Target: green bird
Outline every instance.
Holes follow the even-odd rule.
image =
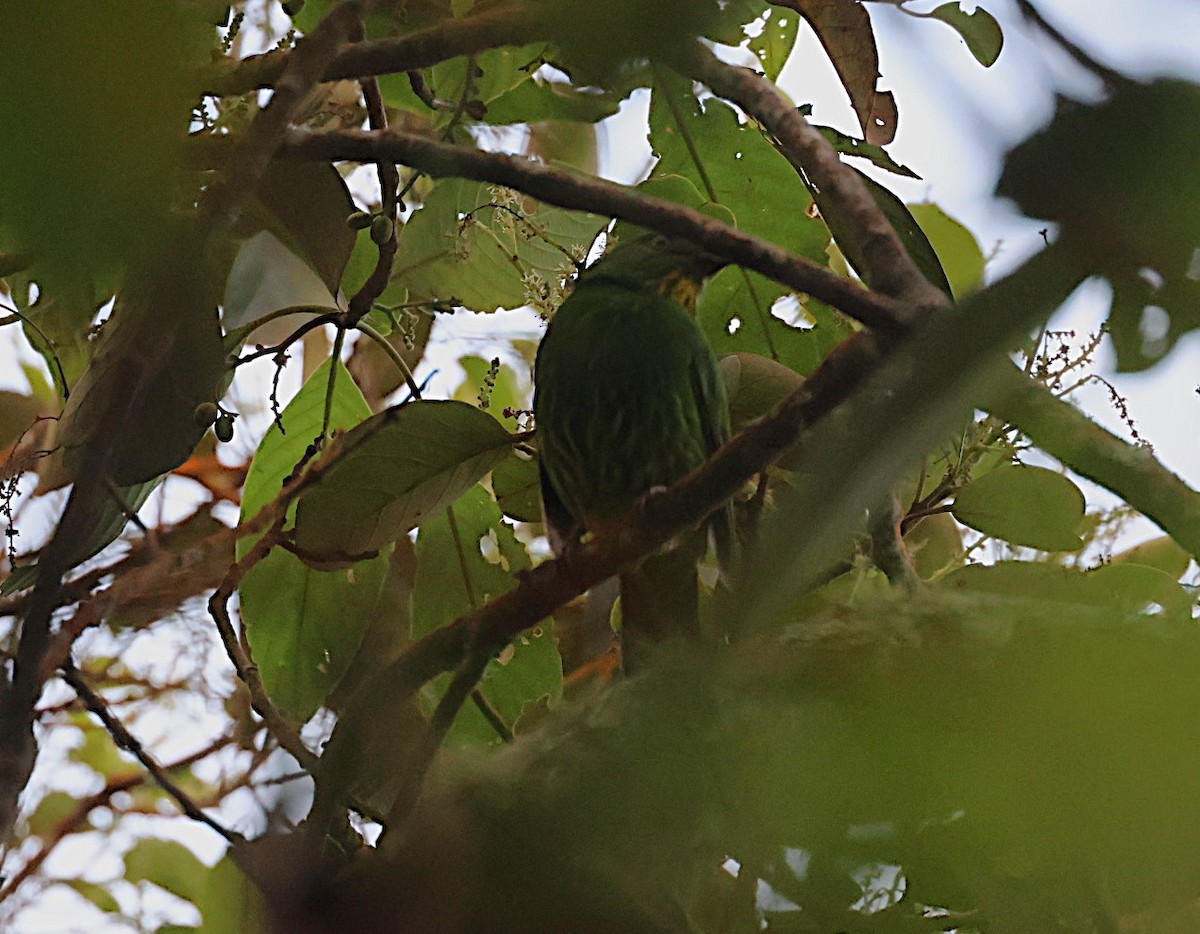
[[[715,357],[693,316],[695,304],[704,279],[727,263],[687,242],[649,233],[620,246],[580,274],[573,291],[556,312],[536,354],[534,408],[539,451],[543,510],[552,547],[559,554],[585,532],[597,532],[618,521],[650,490],[670,485],[701,465],[730,436],[728,404]],[[627,670],[641,662],[647,648],[671,635],[699,636],[697,563],[707,548],[707,530],[698,528],[620,574],[623,660]],[[729,538],[728,513],[718,513],[713,522],[721,555]]]

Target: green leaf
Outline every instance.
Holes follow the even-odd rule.
[[[943,21],[956,30],[965,42],[972,55],[985,67],[990,67],[998,58],[1003,46],[1003,34],[999,24],[994,17],[980,6],[970,13],[966,12],[958,2],[947,2],[924,15]]]
[[[769,358],[753,353],[734,353],[720,359],[720,370],[729,401],[731,430],[735,433],[752,421],[768,413],[784,398],[803,384],[803,378],[793,369]]]
[[[522,384],[515,370],[507,365],[501,365],[493,378],[489,379],[493,362],[475,355],[460,357],[459,362],[466,372],[467,378],[455,391],[454,399],[479,407],[490,414],[504,426],[516,429],[516,419],[505,415],[505,411],[527,410],[530,405],[530,387]]]
[[[924,233],[935,252],[956,300],[960,300],[982,287],[984,274],[985,258],[973,234],[962,224],[948,215],[937,205],[927,202],[907,205],[908,211]]]
[[[388,566],[386,553],[337,571],[317,571],[286,551],[277,548],[247,573],[239,588],[242,618],[253,654],[273,701],[298,723],[306,720],[325,700],[351,662],[367,627]],[[247,477],[242,505],[242,518],[248,518],[277,496],[284,481],[321,430],[330,366],[329,360],[313,374],[281,415],[286,434],[273,424],[260,444]],[[329,421],[332,428],[349,428],[371,414],[368,405],[340,361]],[[244,537],[237,546],[240,558],[254,543]]]
[[[717,202],[730,212],[738,228],[765,238],[815,262],[824,262],[829,235],[821,222],[807,214],[813,200],[791,164],[774,147],[754,124],[742,123],[730,105],[712,97],[700,103],[691,91],[690,83],[665,78],[655,87],[650,104],[651,144],[659,159],[651,178],[676,175],[690,180],[707,200]]]
[[[525,46],[489,49],[469,57],[461,57],[444,61],[426,71],[428,85],[437,98],[456,103],[463,99],[481,101],[486,105],[524,83],[529,83],[532,72],[540,66],[546,43],[536,42]],[[453,115],[451,111],[439,114],[438,124],[448,124]]]
[[[50,836],[56,833],[62,821],[74,813],[79,803],[78,799],[75,795],[61,791],[53,791],[44,795],[26,821],[26,829],[29,834],[39,836]]]
[[[600,89],[578,89],[566,83],[546,81],[536,78],[518,84],[488,105],[487,122],[491,125],[498,125],[541,122],[549,120],[594,123],[613,115],[619,110],[620,101],[613,93]]]
[[[105,913],[115,913],[121,910],[120,905],[112,894],[105,886],[80,879],[63,880],[62,884],[67,886]]]
[[[529,557],[506,523],[497,504],[483,487],[476,485],[459,498],[447,512],[422,524],[416,545],[419,562],[414,593],[414,637],[420,637],[510,589],[516,584],[516,574],[530,567]],[[562,679],[561,663],[550,623],[544,620],[488,666],[481,688],[510,728],[524,705],[544,696],[559,697]],[[495,735],[489,730],[476,734],[491,740]]]
[[[519,307],[528,301],[523,277],[532,271],[551,282],[569,262],[561,249],[587,249],[608,219],[527,202],[520,208],[529,222],[548,237],[550,244],[539,235],[527,239],[511,226],[512,216],[492,206],[492,194],[488,185],[459,179],[441,179],[433,185],[424,205],[400,232],[398,260],[392,281],[407,287],[413,299],[452,299],[478,311]],[[468,213],[480,223],[460,231],[461,221]]]
[[[540,495],[540,480],[537,460],[514,450],[492,470],[492,485],[498,503],[504,514],[519,521],[542,522]]]
[[[865,174],[855,169],[878,206],[890,222],[913,261],[928,281],[942,290],[948,298],[953,298],[953,291],[938,255],[926,234],[910,210],[894,193]],[[818,194],[816,200],[835,240],[851,264],[861,274],[866,267],[857,237],[848,231],[843,223],[837,206]]]
[[[186,900],[195,903],[203,892],[209,870],[189,848],[175,841],[153,838],[145,838],[138,841],[125,855],[125,877],[129,882],[149,881]]]
[[[417,526],[427,517],[450,504],[504,458],[511,448],[511,437],[490,415],[464,403],[453,401],[414,401],[388,410],[368,420],[343,439],[347,452],[326,474],[319,485],[300,499],[296,522],[296,543],[314,552],[332,551],[352,554],[379,549]]]
[[[245,874],[232,856],[226,856],[208,872],[202,896],[198,904],[203,920],[200,930],[203,934],[257,934],[269,930],[266,902],[260,890]]]
[[[798,31],[799,15],[792,10],[776,7],[768,7],[766,21],[760,34],[748,41],[748,48],[756,57],[764,69],[764,73],[769,80],[775,81],[784,67],[796,41]]]
[[[1169,536],[1163,535],[1132,547],[1112,557],[1110,563],[1114,565],[1129,563],[1155,568],[1177,581],[1186,573],[1192,559],[1190,554]]]
[[[834,147],[837,151],[847,155],[865,158],[878,167],[901,176],[920,180],[920,175],[907,166],[896,162],[884,148],[850,136],[828,126],[814,125],[814,129],[818,130]]]
[[[1181,621],[1190,621],[1194,601],[1176,579],[1159,569],[1135,563],[1107,564],[1088,573],[1092,582],[1104,590],[1107,598],[1105,603],[1131,616],[1161,616]]]
[[[813,372],[828,352],[851,333],[851,328],[842,317],[820,302],[810,299],[806,302],[801,317],[805,327],[787,324],[772,311],[773,304],[787,293],[786,289],[758,274],[731,267],[720,272],[707,283],[697,306],[696,318],[717,356],[735,353],[752,353],[774,360],[805,376]]]
[[[1016,464],[999,467],[971,481],[957,493],[952,512],[957,520],[979,531],[1014,544],[1050,551],[1075,551],[1083,545],[1079,533],[1085,510],[1085,495],[1069,478],[1046,468]]]

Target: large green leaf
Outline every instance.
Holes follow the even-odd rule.
[[[1083,546],[1080,531],[1085,509],[1084,493],[1068,478],[1047,468],[1017,464],[998,467],[970,482],[959,491],[955,498],[953,514],[960,522],[982,532],[1015,544],[1051,551],[1073,551]]]
[[[825,263],[829,234],[824,224],[809,215],[812,199],[797,173],[755,126],[741,123],[733,109],[720,100],[697,101],[688,84],[663,76],[655,88],[651,106],[651,143],[659,159],[650,180],[641,187],[653,194],[713,212],[715,203],[733,225],[765,238],[815,262]],[[772,314],[772,307],[789,289],[759,275],[735,268],[722,271],[705,288],[696,315],[716,353],[750,352],[773,358],[807,375],[830,349],[848,333],[836,315],[810,302],[807,328],[794,327]]]
[[[795,11],[780,7],[769,7],[760,33],[748,41],[748,48],[756,57],[763,68],[766,76],[773,81],[777,79],[787,61],[795,44],[798,32],[799,16]]]
[[[407,287],[413,299],[453,299],[479,312],[525,305],[529,296],[524,277],[532,272],[549,282],[571,266],[563,250],[586,250],[607,220],[593,215],[566,211],[528,201],[520,208],[531,224],[547,236],[524,237],[513,225],[511,214],[492,206],[493,198],[489,185],[453,178],[436,181],[425,203],[400,233],[398,259],[393,281]],[[469,214],[482,225],[460,230],[461,220]]]
[[[359,426],[343,439],[348,451],[313,490],[301,498],[296,514],[296,540],[303,548],[316,552],[360,553],[381,548],[417,526],[426,517],[451,504],[510,452],[511,438],[495,419],[473,406],[455,401],[416,401],[388,409]]]
[[[730,211],[737,227],[763,237],[813,261],[824,262],[829,235],[821,222],[807,214],[813,201],[795,170],[754,125],[741,122],[732,107],[715,97],[699,102],[687,83],[663,77],[653,92],[650,115],[652,147],[659,160],[651,177],[678,175],[690,180],[705,197]]]
[[[386,553],[335,571],[316,571],[292,554],[277,548],[247,574],[239,588],[242,618],[255,659],[273,701],[296,721],[303,722],[323,703],[352,660],[370,620],[388,566]],[[284,481],[321,430],[331,363],[327,362],[311,377],[281,415],[286,434],[273,424],[260,445],[247,478],[242,505],[242,518],[251,516],[277,496]],[[350,428],[371,414],[361,393],[339,361],[330,415],[330,427]],[[239,540],[239,558],[252,546],[253,540]]]
[[[414,593],[414,637],[423,635],[516,586],[516,575],[530,566],[528,555],[503,520],[499,507],[483,487],[476,485],[459,498],[447,512],[424,523],[417,540],[418,569]],[[486,697],[510,727],[526,704],[547,696],[555,699],[561,691],[561,663],[549,620],[527,632],[489,666],[481,686]],[[476,732],[477,736],[488,737],[488,732]],[[475,718],[474,710],[466,713]]]

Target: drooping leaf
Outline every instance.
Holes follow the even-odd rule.
[[[948,298],[954,297],[951,285],[937,253],[926,234],[909,209],[899,197],[867,175],[855,169],[876,203],[898,235],[910,257],[928,281],[942,290]],[[852,266],[862,275],[866,267],[860,242],[843,221],[838,205],[818,193],[815,199],[835,240]]]
[[[514,450],[495,467],[492,473],[492,485],[499,505],[505,515],[519,521],[538,522],[542,521],[540,501],[540,482],[537,460]]]
[[[346,217],[356,208],[345,181],[331,163],[273,160],[256,192],[269,229],[313,270],[331,293],[336,295],[345,268],[355,243],[355,234],[345,223]]]
[[[414,401],[385,411],[366,421],[343,439],[348,452],[326,474],[319,485],[301,498],[296,514],[296,540],[300,546],[311,551],[355,554],[382,548],[458,498],[507,455],[512,440],[495,419],[471,405],[453,401]]]
[[[127,441],[116,445],[109,467],[110,478],[122,487],[143,483],[184,463],[206,430],[192,418],[197,405],[219,397],[225,374],[225,355],[217,319],[216,302],[203,248],[196,230],[181,230],[161,244],[147,244],[147,253],[125,281],[91,364],[72,391],[59,426],[63,467],[71,477],[86,464],[91,469],[98,446],[110,444],[115,436]],[[131,374],[137,374],[138,392],[130,394]]]
[[[775,81],[783,69],[795,44],[798,31],[799,17],[794,11],[786,8],[769,6],[761,33],[748,41],[748,48],[757,58],[769,80]]]
[[[316,571],[289,552],[276,548],[246,575],[239,587],[242,619],[253,654],[273,701],[298,723],[307,720],[338,683],[359,647],[388,567],[386,553],[334,571]],[[283,484],[321,430],[330,368],[328,361],[317,370],[281,415],[286,435],[274,423],[259,446],[248,475],[242,501],[242,518],[250,517],[277,496]],[[340,362],[330,414],[330,427],[348,428],[368,417],[371,410]],[[239,539],[239,558],[254,544],[252,539]]]
[[[798,8],[817,35],[849,96],[866,140],[874,145],[886,145],[895,137],[897,122],[896,104],[892,93],[878,90],[879,62],[873,28],[865,5],[838,0],[798,0]]]
[[[984,533],[1015,544],[1050,551],[1075,551],[1083,545],[1079,534],[1085,508],[1085,499],[1081,490],[1068,478],[1047,468],[1015,464],[1001,466],[973,480],[961,489],[955,497],[953,513],[957,520]]]
[[[896,162],[882,147],[850,136],[828,126],[814,126],[838,151],[846,155],[862,157],[867,159],[874,165],[885,170],[904,177],[919,179],[919,175],[907,166]]]
[[[244,340],[264,344],[274,344],[284,339],[300,324],[323,311],[338,310],[337,301],[313,270],[268,231],[261,231],[242,243],[234,260],[225,288],[223,322],[227,331],[234,332],[273,312],[288,308],[298,308],[297,313],[281,317],[245,335]]]
[[[1003,46],[1003,34],[999,24],[994,17],[981,7],[976,7],[970,14],[964,10],[959,2],[946,2],[924,15],[941,20],[951,26],[963,39],[971,53],[983,67],[990,67],[998,58]]]
[[[956,300],[960,300],[983,286],[985,258],[973,234],[962,224],[948,215],[937,205],[927,202],[907,205],[909,212],[927,238],[935,253]]]

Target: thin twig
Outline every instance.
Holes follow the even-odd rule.
[[[1096,75],[1105,85],[1110,92],[1130,83],[1130,79],[1099,62],[1046,20],[1030,0],[1017,0],[1018,7],[1025,18],[1032,22],[1045,33],[1077,63],[1086,70]]]
[[[90,711],[98,717],[118,747],[127,751],[135,757],[163,790],[174,799],[186,816],[204,824],[219,834],[231,845],[245,842],[245,837],[225,827],[205,813],[167,774],[167,770],[147,751],[139,740],[132,735],[99,694],[93,690],[79,671],[70,661],[61,668],[61,677],[76,693]]]

